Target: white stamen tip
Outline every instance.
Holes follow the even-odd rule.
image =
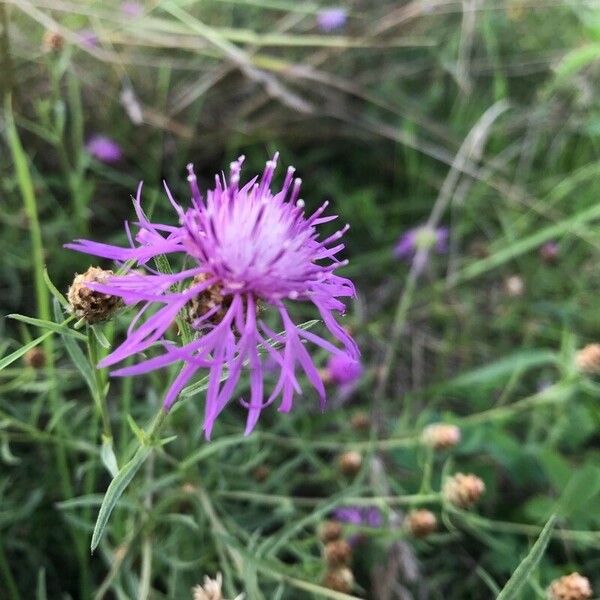
[[[296,203],[296,206],[299,208],[304,208],[305,206],[305,201],[303,199],[299,199]]]

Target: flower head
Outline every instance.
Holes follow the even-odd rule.
[[[95,135],[90,138],[86,144],[85,148],[89,154],[99,161],[109,164],[119,162],[123,156],[122,150],[118,143],[110,138],[102,135]]]
[[[193,600],[225,600],[222,594],[222,574],[218,572],[215,580],[205,575],[203,585],[196,585],[193,589]],[[239,594],[235,600],[243,600],[245,594]]]
[[[89,48],[93,48],[98,46],[99,40],[98,36],[94,31],[90,29],[85,28],[78,31],[77,35],[82,46]]]
[[[421,435],[421,441],[426,446],[436,450],[447,449],[455,446],[460,442],[461,436],[461,431],[456,425],[440,423],[433,423],[424,428]]]
[[[109,270],[105,270],[95,267],[90,267],[85,273],[76,275],[68,291],[69,310],[76,316],[91,324],[97,323],[108,320],[123,304],[120,297],[99,291],[93,288],[93,284],[105,284],[114,273]]]
[[[333,354],[329,358],[325,372],[325,381],[340,385],[347,385],[355,382],[362,376],[363,370],[362,364],[357,359],[352,357],[347,354]]]
[[[480,478],[472,474],[466,474],[458,473],[453,476],[446,479],[443,485],[442,492],[443,498],[448,502],[461,508],[468,508],[474,505],[485,491],[485,484]]]
[[[437,526],[437,519],[434,513],[426,509],[417,509],[409,512],[405,520],[405,526],[408,532],[415,537],[420,538],[428,536],[436,530]]]
[[[439,254],[445,254],[448,250],[448,241],[449,231],[447,227],[440,227],[433,229],[425,225],[407,230],[398,240],[394,249],[394,256],[399,259],[406,260],[412,260],[419,249],[424,249],[428,250],[432,248]]]
[[[188,166],[192,205],[186,210],[176,203],[168,189],[167,194],[180,220],[178,225],[150,223],[141,207],[141,183],[134,204],[139,221],[135,239],[130,235],[130,248],[122,248],[81,239],[67,245],[71,249],[122,262],[129,261],[145,269],[145,275],[130,271],[93,288],[122,298],[126,304],[144,303],[129,329],[125,341],[99,364],[106,368],[153,346],[163,349],[160,355],[114,371],[113,375],[137,375],[176,363],[183,366],[165,396],[163,407],[168,410],[199,369],[209,369],[204,422],[206,437],[210,436],[215,420],[233,396],[242,372],[246,367],[250,374],[250,399],[241,402],[248,410],[246,433],[253,429],[262,410],[280,397],[280,412],[289,412],[292,407],[294,395],[301,392],[297,376],[298,366],[317,391],[323,406],[325,399],[324,385],[304,343],[308,342],[335,354],[346,353],[357,359],[359,354],[356,344],[336,321],[332,313],[345,311],[340,298],[355,296],[351,280],[335,275],[335,270],[347,263],[335,257],[345,247],[339,242],[347,226],[320,241],[316,227],[336,217],[323,215],[327,202],[309,216],[305,214],[303,201],[298,199],[301,181],[293,177],[294,169],[289,167],[280,192],[271,192],[271,184],[277,161],[277,154],[267,165],[260,179],[254,178],[240,188],[240,174],[243,157],[232,163],[230,180],[217,176],[214,188],[202,198],[192,166]],[[295,324],[289,311],[289,305],[298,302],[311,303],[318,311],[326,328],[344,347],[339,348],[322,337]],[[155,272],[148,264],[155,257],[167,254],[182,254],[190,268],[173,274]],[[166,333],[177,316],[186,315],[195,334],[192,340],[178,347],[166,339]],[[267,396],[264,381],[267,358],[276,365],[276,381]],[[273,320],[267,325],[266,312]]]
[[[547,596],[548,600],[586,600],[592,597],[593,593],[589,579],[576,572],[574,572],[553,581],[550,585],[547,591]]]
[[[320,30],[324,32],[330,32],[341,28],[346,24],[347,18],[347,9],[340,7],[330,7],[332,8],[323,9],[318,12],[316,18],[317,25]]]
[[[340,507],[335,510],[332,517],[339,522],[346,523],[358,526],[364,526],[374,528],[380,528],[383,524],[383,517],[380,510],[375,507],[368,507],[349,506],[345,507]]]
[[[580,372],[589,375],[596,375],[600,374],[600,344],[596,343],[592,343],[587,345],[578,351],[575,356],[575,366]]]
[[[124,16],[132,18],[140,17],[144,13],[144,8],[142,4],[138,2],[132,0],[128,0],[121,3],[121,11]]]

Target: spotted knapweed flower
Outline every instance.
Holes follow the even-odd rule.
[[[281,397],[279,412],[291,411],[294,395],[301,392],[297,374],[298,366],[318,393],[323,408],[325,400],[324,386],[306,346],[307,341],[335,355],[346,353],[355,358],[360,354],[355,342],[336,321],[332,313],[345,311],[340,298],[353,297],[355,293],[352,281],[335,274],[335,270],[348,263],[337,258],[344,245],[338,242],[347,229],[347,225],[323,240],[319,239],[317,227],[337,217],[324,215],[327,202],[309,216],[305,214],[303,201],[299,199],[301,180],[294,177],[294,169],[289,167],[280,192],[271,192],[271,186],[278,155],[267,163],[260,180],[256,177],[240,187],[240,173],[244,156],[232,163],[229,181],[224,176],[216,177],[215,188],[202,197],[192,165],[188,165],[191,206],[185,210],[176,202],[165,184],[166,193],[179,218],[177,225],[151,223],[141,209],[141,183],[134,204],[139,221],[135,240],[128,231],[131,247],[123,248],[86,240],[77,240],[66,247],[85,253],[134,265],[131,270],[104,283],[90,285],[93,289],[122,298],[126,305],[143,303],[122,344],[100,362],[100,367],[109,367],[153,346],[163,349],[161,354],[115,371],[113,375],[134,376],[176,363],[183,365],[164,397],[164,409],[169,410],[182,390],[200,369],[208,369],[204,422],[205,435],[210,436],[215,420],[235,393],[242,371],[247,368],[250,375],[250,399],[241,403],[248,409],[246,434],[253,429],[263,409]],[[331,335],[341,343],[342,349],[314,333],[296,325],[288,307],[297,302],[313,303]],[[180,346],[167,340],[166,333],[178,315],[184,314],[194,331],[194,338]],[[186,269],[173,274],[156,272],[148,265],[153,258],[169,254],[183,255]],[[274,388],[266,395],[264,380],[267,360],[276,366]],[[274,319],[267,324],[267,315]]]
[[[85,146],[86,151],[97,160],[110,164],[118,162],[122,159],[123,155],[122,150],[118,143],[107,136],[99,135],[93,135],[87,142]]]
[[[380,528],[383,524],[383,516],[380,510],[376,507],[345,506],[347,507],[338,507],[333,513],[333,519],[343,523],[346,523],[358,526],[364,526],[374,528]]]
[[[325,381],[333,383],[337,385],[347,385],[355,382],[362,376],[363,370],[362,365],[360,361],[346,354],[335,354],[330,356],[324,374]]]
[[[121,3],[121,11],[124,16],[132,18],[139,17],[143,14],[144,10],[143,6],[140,2],[132,1],[125,1]]]
[[[413,258],[418,250],[422,248],[427,249],[434,248],[438,254],[445,254],[448,250],[448,242],[449,230],[445,227],[441,227],[434,229],[424,226],[420,226],[408,230],[400,237],[395,246],[394,251],[394,256],[399,259],[409,260]]]
[[[340,7],[333,7],[329,8],[323,9],[317,13],[316,20],[318,28],[324,32],[330,32],[342,28],[345,24],[347,20],[347,9]]]

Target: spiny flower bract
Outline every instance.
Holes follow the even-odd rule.
[[[204,422],[206,437],[210,436],[215,420],[234,394],[243,369],[247,367],[250,374],[250,398],[241,401],[248,411],[246,433],[252,430],[264,408],[280,397],[279,411],[291,411],[294,394],[301,393],[297,372],[298,365],[318,393],[323,407],[325,395],[323,384],[306,346],[307,341],[333,354],[347,354],[356,359],[359,353],[354,341],[336,321],[332,313],[345,311],[340,298],[355,296],[351,280],[336,275],[333,271],[347,263],[336,258],[345,245],[338,243],[348,226],[319,241],[317,227],[337,217],[324,215],[327,202],[309,216],[305,214],[303,201],[298,199],[301,181],[294,177],[294,168],[288,168],[281,190],[273,194],[271,184],[277,161],[276,155],[267,164],[260,181],[257,177],[240,187],[240,173],[244,156],[232,163],[230,177],[217,176],[214,188],[202,198],[192,166],[188,165],[188,180],[191,190],[191,205],[186,211],[176,202],[165,184],[167,195],[179,218],[178,226],[150,222],[141,208],[141,183],[134,201],[138,230],[134,238],[127,227],[131,247],[123,248],[86,240],[75,240],[68,248],[123,263],[133,261],[132,268],[102,284],[93,284],[92,289],[122,298],[126,304],[144,303],[129,327],[126,339],[98,365],[107,368],[153,346],[161,346],[162,354],[114,371],[112,375],[133,376],[179,362],[183,366],[164,397],[164,409],[169,410],[182,390],[200,368],[209,370]],[[342,344],[342,348],[295,324],[288,310],[288,301],[313,303],[328,331]],[[179,346],[167,340],[165,334],[176,318],[186,313],[196,334],[191,341]],[[157,273],[151,266],[152,258],[170,254],[182,254],[191,268],[172,274]],[[261,317],[260,306],[270,307],[278,317],[280,326],[272,329]],[[274,370],[276,382],[267,395],[264,389],[264,374]],[[202,310],[186,310],[192,305]]]

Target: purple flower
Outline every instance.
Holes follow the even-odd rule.
[[[361,377],[363,370],[360,361],[344,353],[345,354],[332,354],[328,361],[326,371],[327,379],[333,383],[340,385],[345,385],[350,384],[356,381]]]
[[[349,226],[344,227],[325,239],[319,241],[316,227],[337,217],[324,215],[328,202],[307,217],[303,200],[298,200],[301,180],[293,177],[294,169],[289,167],[280,192],[271,192],[271,184],[278,157],[277,153],[267,164],[261,178],[255,177],[240,188],[239,183],[243,157],[232,163],[229,180],[216,176],[215,188],[202,197],[192,165],[188,165],[191,206],[185,210],[178,205],[165,185],[167,195],[179,218],[179,224],[174,226],[149,222],[141,207],[141,183],[134,204],[139,221],[135,241],[128,232],[131,247],[123,248],[86,240],[77,240],[66,247],[82,252],[145,268],[145,275],[131,270],[122,276],[114,276],[104,284],[89,285],[95,290],[121,297],[126,304],[144,303],[129,328],[125,341],[100,363],[99,367],[108,367],[152,347],[161,348],[162,354],[112,372],[119,377],[137,375],[176,363],[183,365],[166,394],[163,406],[168,411],[184,388],[200,368],[209,369],[203,430],[209,438],[215,421],[234,394],[243,368],[250,372],[250,399],[241,403],[248,409],[246,433],[251,432],[264,408],[280,398],[279,412],[291,411],[294,393],[301,393],[297,372],[298,365],[318,393],[323,407],[325,400],[324,386],[304,343],[309,342],[334,354],[347,353],[356,359],[360,355],[356,344],[336,321],[332,313],[345,311],[340,298],[355,296],[352,281],[334,274],[335,270],[348,263],[335,257],[344,247],[339,241]],[[318,311],[326,328],[344,346],[343,350],[314,333],[296,326],[287,306],[296,302],[311,302]],[[179,347],[167,340],[165,334],[177,316],[186,315],[195,333],[193,340]],[[162,274],[146,266],[151,259],[165,254],[180,254],[189,268],[174,274]],[[276,364],[276,382],[266,394],[263,378],[268,358]],[[261,318],[271,316],[270,325]]]
[[[85,147],[88,153],[98,160],[110,164],[115,163],[121,160],[123,156],[122,150],[118,143],[108,137],[101,135],[94,135],[88,141]]]
[[[383,516],[380,510],[376,507],[366,507],[348,506],[346,507],[340,507],[335,510],[333,514],[333,518],[338,521],[358,526],[364,526],[374,528],[380,528],[383,524]]]
[[[89,29],[82,29],[77,32],[81,45],[88,48],[93,48],[98,46],[99,40],[97,34],[93,30]]]
[[[554,241],[549,241],[541,246],[539,250],[539,254],[544,261],[548,263],[553,263],[557,261],[560,252],[558,243]]]
[[[435,246],[435,251],[439,254],[445,254],[448,250],[448,242],[449,230],[445,227],[440,227],[433,230],[427,226],[420,226],[406,231],[399,239],[394,249],[394,257],[407,260],[413,258],[419,248],[423,248],[428,249]]]
[[[330,32],[342,28],[345,24],[347,20],[347,9],[340,7],[333,7],[331,8],[323,9],[318,12],[316,18],[317,25],[320,30],[324,32]]]
[[[121,3],[121,11],[125,16],[133,18],[139,17],[143,14],[144,10],[143,6],[141,3],[134,1],[125,1]]]

